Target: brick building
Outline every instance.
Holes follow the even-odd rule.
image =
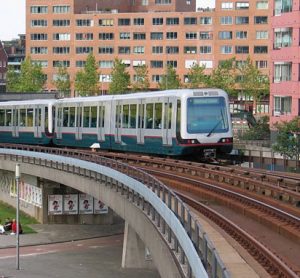
[[[7,65],[8,57],[3,45],[3,44],[0,40],[0,92],[5,92],[6,85],[5,78],[6,80]]]
[[[268,0],[248,1],[241,0],[217,1],[216,9],[200,9],[196,7],[196,0],[64,0],[53,2],[41,0],[26,0],[26,54],[31,56],[33,60],[41,64],[48,79],[47,90],[55,89],[52,82],[57,72],[57,66],[61,64],[67,67],[73,81],[75,73],[83,67],[88,53],[93,52],[99,65],[99,79],[101,91],[107,90],[114,58],[120,58],[126,66],[133,82],[135,75],[134,67],[143,63],[148,66],[151,89],[155,89],[166,70],[166,65],[170,64],[175,68],[182,82],[188,82],[186,77],[190,67],[196,62],[206,66],[206,73],[209,74],[221,61],[235,56],[240,64],[250,55],[255,64],[262,70],[263,74],[269,74],[268,66],[269,34],[269,17]]]

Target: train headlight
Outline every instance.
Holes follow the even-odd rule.
[[[223,143],[232,143],[233,141],[233,139],[231,138],[224,138],[220,139],[220,142]]]

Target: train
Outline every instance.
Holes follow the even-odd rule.
[[[220,89],[185,89],[145,92],[116,95],[111,95],[44,100],[9,101],[0,103],[0,143],[8,143],[50,145],[66,147],[87,148],[94,146],[100,149],[170,156],[197,155],[201,157],[217,157],[218,155],[231,153],[233,145],[233,134],[229,108],[229,102],[227,93]]]

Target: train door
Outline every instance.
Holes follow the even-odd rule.
[[[98,114],[97,125],[97,137],[98,141],[105,141],[105,135],[104,126],[105,120],[104,122],[105,112],[105,107],[103,102],[99,102],[98,105],[98,109],[97,116]]]
[[[42,111],[41,107],[38,106],[34,108],[34,137],[37,138],[41,138],[42,136]]]
[[[163,145],[172,145],[172,129],[171,131],[172,123],[172,102],[170,98],[164,98],[163,117],[163,127],[162,131]]]
[[[19,113],[18,115],[19,110],[15,107],[13,107],[12,112],[12,137],[19,137]]]
[[[122,106],[120,101],[116,101],[115,112],[116,110],[115,117],[115,143],[121,143],[122,127]]]
[[[78,140],[82,140],[82,135],[83,127],[82,129],[83,123],[83,109],[82,104],[78,104],[76,111],[76,126],[75,139]]]
[[[138,105],[138,118],[137,116],[138,121],[137,138],[137,143],[140,144],[144,144],[145,130],[145,118],[144,120],[145,112],[145,105],[142,100],[141,100]]]

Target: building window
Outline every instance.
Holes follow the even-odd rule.
[[[166,25],[179,25],[179,18],[177,17],[172,18],[174,17],[170,18],[167,18],[166,21]]]
[[[291,113],[292,103],[292,97],[290,96],[274,96],[274,116],[279,115],[289,114]]]
[[[54,60],[53,63],[53,67],[70,67],[70,61],[66,60],[61,61],[59,60]]]
[[[213,61],[209,60],[200,60],[199,63],[200,66],[204,66],[206,69],[210,69],[213,68]]]
[[[70,34],[68,33],[54,33],[53,36],[53,40],[66,41],[70,41]]]
[[[239,10],[241,9],[246,10],[244,9],[249,9],[249,2],[236,2],[236,9]]]
[[[130,47],[128,46],[121,46],[119,47],[118,48],[118,53],[121,54],[130,54]]]
[[[219,39],[222,40],[231,40],[232,38],[232,31],[222,31],[220,32],[219,33]]]
[[[76,47],[76,54],[88,54],[93,52],[93,47]]]
[[[99,40],[113,40],[114,38],[114,33],[99,33]]]
[[[144,25],[144,18],[134,18],[133,24],[135,25],[139,25],[140,26]]]
[[[247,61],[243,60],[236,60],[235,63],[236,67],[240,69],[242,68],[246,65]]]
[[[47,14],[48,12],[48,7],[46,6],[31,6],[30,8],[31,14]]]
[[[93,40],[93,33],[76,33],[76,40]]]
[[[262,0],[264,1],[257,1],[256,4],[256,9],[263,10],[267,10],[268,8],[268,1],[266,0]]]
[[[152,25],[163,25],[164,19],[162,18],[152,18]]]
[[[197,52],[197,47],[195,46],[185,46],[184,49],[184,53],[187,54],[196,54]]]
[[[114,48],[111,46],[103,46],[98,48],[98,53],[101,54],[113,54],[114,52]]]
[[[138,54],[144,54],[145,50],[145,47],[143,46],[134,46],[133,49],[133,53]]]
[[[200,24],[205,25],[211,25],[212,23],[212,18],[210,17],[200,17]]]
[[[235,19],[236,24],[238,25],[245,24],[249,24],[249,17],[247,16],[237,16]]]
[[[152,75],[152,82],[156,83],[160,83],[162,80],[162,75]]]
[[[163,47],[161,46],[152,46],[152,54],[159,54],[163,53]]]
[[[30,52],[32,54],[47,54],[48,52],[48,48],[46,47],[31,47]]]
[[[171,0],[155,0],[155,4],[158,5],[166,5],[171,4]]]
[[[239,39],[247,39],[247,31],[236,31],[236,38]]]
[[[81,67],[85,67],[86,61],[80,60],[79,60],[75,62],[76,67],[83,68]]]
[[[274,15],[281,15],[279,14],[284,13],[291,12],[292,10],[293,1],[291,0],[275,0],[274,7]]]
[[[196,25],[197,23],[197,18],[195,17],[185,17],[184,20],[184,25]]]
[[[208,54],[212,53],[212,47],[210,46],[200,46],[200,53],[203,54]]]
[[[104,26],[102,27],[107,26],[114,26],[114,20],[112,19],[99,19],[99,23],[98,21],[99,26]]]
[[[146,33],[133,33],[133,40],[146,40]]]
[[[276,83],[284,81],[291,81],[292,71],[292,62],[280,62],[276,63],[275,61],[274,66],[274,83]]]
[[[222,3],[221,4],[221,9],[224,10],[232,10],[233,8],[233,2],[224,2]]]
[[[261,69],[267,68],[268,66],[268,62],[265,60],[258,60],[260,61],[255,61],[256,68]]]
[[[60,5],[58,6],[53,6],[53,13],[56,14],[70,13],[70,6],[66,6]]]
[[[46,40],[48,39],[48,35],[44,33],[34,33],[36,34],[31,34],[31,40],[42,40],[40,41]]]
[[[168,39],[173,39],[171,40],[176,39],[177,39],[177,32],[167,32],[166,35],[167,40]]]
[[[70,48],[68,47],[53,47],[53,54],[69,54],[70,52]]]
[[[292,45],[292,33],[293,29],[291,28],[275,28],[274,31],[274,49],[276,49],[284,47],[288,47]]]
[[[186,36],[185,36],[187,40],[192,40],[197,39],[197,33],[195,32],[190,32],[186,33]]]
[[[179,47],[177,46],[166,46],[166,53],[171,54],[178,54],[179,52]]]
[[[129,40],[130,38],[130,33],[128,32],[121,32],[119,35],[120,40]]]
[[[93,26],[94,24],[93,25],[93,20],[87,19],[77,19],[76,22],[76,26],[81,26],[79,27],[86,26]]]
[[[48,66],[48,61],[46,60],[32,60],[32,63],[39,65],[43,68],[49,67]]]
[[[220,50],[221,54],[231,54],[232,52],[232,46],[226,45],[222,46],[221,46]]]
[[[53,20],[52,25],[56,27],[59,27],[70,26],[70,20]]]
[[[114,61],[108,60],[110,61],[99,61],[99,68],[113,68],[114,64]]]
[[[163,40],[163,33],[161,32],[151,32],[150,36],[151,38],[151,40]]]
[[[169,60],[171,61],[167,61],[166,65],[167,63],[167,67],[177,68],[177,60]]]
[[[153,68],[163,68],[163,61],[159,60],[153,60],[155,61],[150,61],[150,67]]]
[[[233,20],[231,16],[222,16],[220,19],[221,26],[222,25],[231,25],[233,22]]]
[[[254,16],[254,23],[257,24],[267,24],[268,22],[268,17],[266,16]]]
[[[235,49],[235,53],[238,54],[248,54],[249,52],[249,46],[236,46]]]
[[[213,36],[212,32],[200,32],[199,35],[199,39],[202,40],[210,40],[214,37]]]
[[[257,54],[264,54],[268,53],[268,46],[254,46],[254,53]]]
[[[256,31],[256,39],[268,39],[268,31]]]
[[[47,25],[47,20],[31,20],[31,27],[46,27]]]
[[[130,18],[120,18],[122,19],[118,19],[118,25],[121,26],[130,26]]]

